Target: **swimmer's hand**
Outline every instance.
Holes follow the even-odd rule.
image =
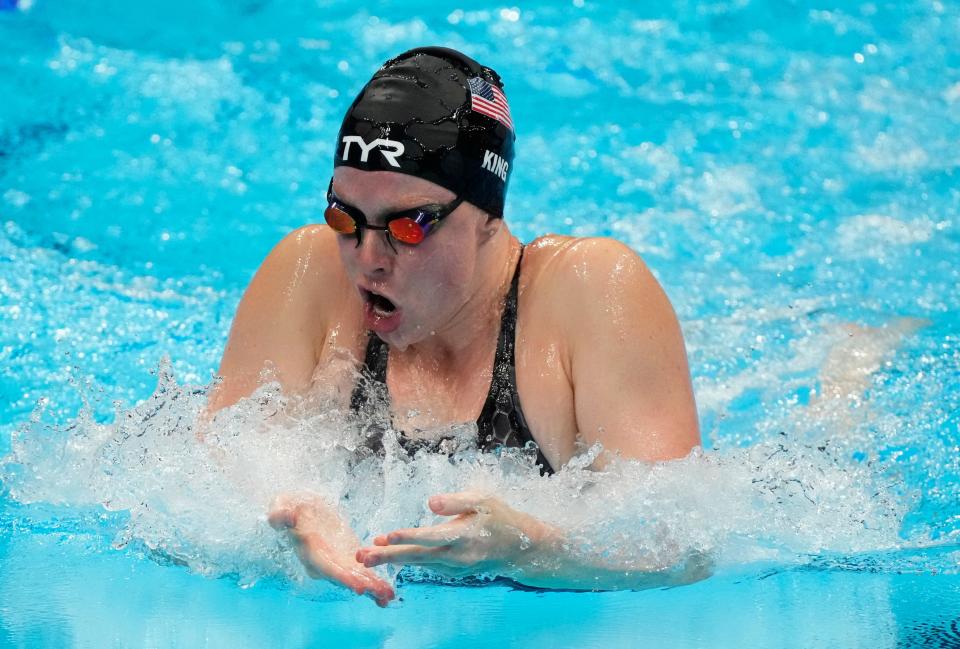
[[[287,531],[294,543],[299,557],[310,576],[316,579],[323,579],[345,586],[359,595],[366,594],[373,598],[379,606],[383,607],[396,596],[390,584],[354,558],[360,544],[359,539],[335,509],[319,496],[311,495],[285,495],[277,498],[271,506],[268,519],[274,529]]]
[[[368,568],[386,563],[422,565],[449,576],[463,576],[482,573],[509,576],[532,560],[537,550],[555,532],[550,526],[527,514],[514,510],[497,498],[471,492],[434,495],[429,500],[428,506],[437,515],[455,517],[450,520],[434,526],[398,530],[373,538],[374,546],[359,549],[356,553],[356,560]]]

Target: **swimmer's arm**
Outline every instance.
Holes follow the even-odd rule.
[[[606,453],[594,464],[601,469],[612,453],[631,460],[660,461],[683,457],[700,444],[699,426],[683,338],[677,318],[666,295],[644,262],[628,247],[611,239],[583,239],[565,252],[563,289],[557,293],[567,317],[568,363],[575,401],[577,430],[588,446],[600,441]]]
[[[705,579],[712,574],[712,562],[707,555],[697,552],[690,552],[663,565],[651,559],[641,560],[631,555],[632,547],[619,548],[620,556],[589,547],[580,547],[558,529],[546,526],[546,533],[531,546],[526,556],[502,575],[523,585],[544,589],[609,591],[616,590],[640,590],[685,585]]]
[[[657,553],[657,558],[645,557],[641,551],[628,543],[604,544],[603,539],[575,537],[528,514],[512,508],[497,497],[476,492],[461,492],[448,494],[437,494],[427,502],[434,514],[448,517],[447,521],[431,526],[396,530],[374,537],[372,546],[358,549],[355,560],[368,568],[384,564],[425,566],[451,576],[490,574],[509,578],[519,583],[540,588],[576,590],[605,590],[638,589],[679,585],[703,579],[709,575],[710,566],[703,555],[691,552],[684,555],[677,549],[670,558],[668,541]]]
[[[577,429],[587,446],[599,442],[605,451],[593,464],[600,469],[613,456],[651,462],[682,458],[700,443],[698,421],[682,333],[668,298],[643,261],[629,247],[610,239],[585,239],[566,249],[563,268],[558,271],[564,288],[554,301],[566,313],[568,349],[567,364],[574,390]],[[535,544],[509,577],[534,587],[574,589],[637,589],[684,584],[708,577],[711,569],[709,559],[697,553],[679,554],[671,560],[641,562],[626,548],[620,558],[590,544],[584,545],[558,528],[539,522]],[[670,539],[663,539],[664,547],[670,547]]]
[[[265,370],[269,370],[285,391],[300,391],[309,386],[316,363],[317,336],[324,336],[323,314],[330,312],[330,292],[324,289],[324,269],[337,261],[335,239],[321,226],[306,226],[287,235],[268,255],[245,292],[236,313],[219,369],[222,380],[208,398],[207,415],[228,406],[249,395],[258,387]]]

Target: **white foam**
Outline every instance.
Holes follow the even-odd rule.
[[[698,178],[686,180],[678,187],[678,194],[705,213],[715,217],[730,217],[749,210],[759,209],[761,202],[755,187],[756,172],[750,165],[736,165],[727,167],[716,167],[705,172]]]
[[[356,419],[318,400],[292,399],[281,394],[275,384],[266,384],[250,398],[218,413],[209,424],[200,424],[207,388],[177,384],[164,363],[154,395],[133,409],[118,410],[112,423],[96,424],[85,412],[64,428],[43,424],[41,408],[15,435],[0,475],[12,498],[22,503],[42,502],[77,508],[98,507],[129,514],[114,542],[119,547],[132,543],[210,576],[234,575],[245,585],[268,577],[304,583],[305,575],[285,537],[268,526],[265,513],[279,493],[314,492],[336,503],[365,543],[378,533],[438,521],[425,505],[432,494],[470,489],[495,494],[511,506],[566,530],[570,550],[632,570],[668,565],[692,553],[707,555],[721,569],[763,561],[792,562],[823,552],[851,553],[894,547],[906,507],[900,495],[884,484],[882,472],[820,447],[781,436],[746,449],[727,449],[658,465],[614,460],[603,472],[585,469],[592,457],[574,462],[551,478],[539,477],[530,450],[514,449],[497,456],[475,451],[475,426],[462,426],[453,462],[446,455],[422,453],[408,459],[388,430],[384,438],[385,456],[357,460],[364,428],[384,413]]]
[[[960,100],[960,81],[950,86],[944,91],[943,96],[948,103],[952,104]]]
[[[900,246],[908,246],[929,241],[935,230],[935,224],[924,217],[908,221],[882,214],[861,214],[843,220],[837,228],[837,241],[841,249],[847,256],[855,258],[883,258],[893,249]]]
[[[908,136],[903,136],[885,133],[879,133],[871,143],[856,146],[856,158],[869,169],[875,171],[912,171],[927,167],[931,159],[927,151],[918,143],[914,141]]]

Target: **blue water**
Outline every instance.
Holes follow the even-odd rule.
[[[496,68],[504,79],[519,137],[506,219],[523,241],[545,232],[618,237],[639,251],[669,293],[684,328],[701,417],[704,448],[722,458],[780,441],[833,449],[843,476],[865,470],[904,511],[893,533],[900,547],[844,541],[822,544],[786,514],[771,535],[783,546],[802,547],[805,560],[731,561],[711,579],[688,587],[634,593],[531,593],[508,588],[401,584],[401,603],[381,612],[367,601],[307,595],[280,579],[243,580],[223,558],[182,567],[152,555],[143,535],[118,544],[124,513],[20,501],[5,483],[0,502],[0,646],[476,646],[524,642],[585,646],[947,647],[960,645],[960,269],[960,9],[955,3],[753,1],[648,3],[634,7],[582,1],[523,6],[457,5],[277,1],[20,2],[0,4],[0,452],[11,451],[11,434],[27,440],[36,463],[7,468],[8,482],[33,474],[52,483],[57,456],[43,441],[108,422],[155,392],[159,360],[167,355],[179,384],[204,386],[214,374],[239,297],[263,256],[290,229],[320,219],[338,122],[351,97],[382,61],[409,47],[432,43],[455,47]],[[821,417],[812,407],[837,362],[852,374],[873,353],[860,395]],[[836,487],[833,475],[817,462],[799,478],[814,488],[813,507]]]

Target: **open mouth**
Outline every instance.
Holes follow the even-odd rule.
[[[362,293],[365,300],[368,303],[375,314],[384,317],[389,316],[396,312],[397,308],[395,304],[386,297],[374,292],[362,288]]]

